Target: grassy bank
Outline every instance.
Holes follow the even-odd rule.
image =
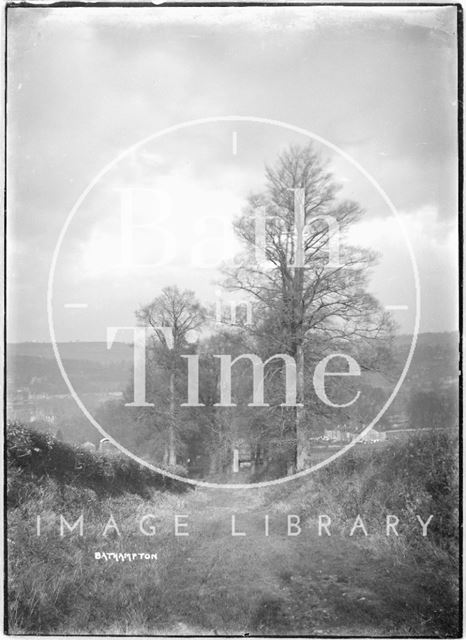
[[[456,441],[442,434],[439,438],[404,444],[395,443],[384,451],[353,450],[332,465],[300,481],[294,481],[264,490],[199,490],[177,493],[152,487],[135,492],[100,491],[74,479],[59,477],[42,467],[42,475],[23,464],[18,456],[10,460],[11,476],[8,517],[9,559],[9,630],[16,633],[199,634],[383,635],[455,637],[459,634],[457,612],[457,495],[458,489]],[[332,537],[317,537],[316,523],[317,514],[327,514],[332,520]],[[400,519],[399,536],[385,536],[384,519],[387,513],[396,514]],[[83,537],[77,528],[60,537],[60,514],[71,524],[83,515]],[[287,514],[299,515],[302,531],[299,536],[287,537]],[[362,516],[370,535],[347,535],[357,513]],[[189,536],[174,536],[174,514],[184,515]],[[434,514],[427,537],[422,537],[415,516],[420,513],[426,521],[428,513]],[[154,535],[146,536],[140,532],[138,522],[149,513]],[[137,554],[136,559],[103,559],[103,553]],[[231,515],[245,536],[231,536]],[[270,536],[264,536],[264,518],[269,516]],[[41,535],[37,537],[36,516],[41,515]],[[111,515],[118,531],[112,526],[102,535]]]
[[[400,545],[413,550],[419,542],[422,553],[427,543],[439,551],[456,554],[458,548],[459,526],[459,452],[458,438],[447,430],[414,436],[405,442],[394,441],[381,448],[370,448],[354,447],[338,460],[312,475],[302,483],[286,483],[270,489],[266,492],[265,501],[274,509],[289,509],[307,519],[311,518],[313,513],[327,513],[341,534],[353,525],[356,514],[363,514],[368,527],[384,520],[387,514],[395,514],[402,524],[398,529]],[[434,515],[429,526],[429,540],[419,540],[417,514],[426,522],[430,514]]]
[[[360,527],[356,527],[351,538],[353,549],[350,555],[360,554],[360,565],[348,576],[351,560],[342,553],[338,562],[331,558],[323,570],[333,575],[333,606],[343,620],[354,618],[373,622],[391,619],[391,625],[386,632],[412,635],[457,636],[459,632],[459,474],[458,437],[446,431],[412,437],[408,442],[393,442],[379,449],[353,448],[339,460],[299,485],[288,483],[269,489],[263,499],[270,512],[299,514],[302,527],[317,529],[319,513],[329,516],[331,536],[344,549],[348,550],[347,540],[359,514],[368,534]],[[302,564],[293,569],[294,599],[304,607],[309,600],[308,579],[313,563],[303,556]],[[386,523],[388,514],[397,519],[396,536],[392,529],[387,537]],[[424,538],[418,516],[425,522],[433,515]],[[342,586],[352,585],[353,589],[338,589]]]
[[[8,469],[8,497],[10,506],[21,503],[23,487],[27,485],[28,491],[40,486],[47,480],[54,480],[62,495],[67,487],[90,489],[100,497],[114,496],[126,493],[138,494],[142,497],[150,497],[152,490],[169,491],[180,493],[187,490],[187,485],[152,471],[123,455],[108,455],[91,452],[81,447],[64,443],[48,433],[40,432],[15,422],[7,425],[6,446]],[[178,467],[175,472],[180,475]]]

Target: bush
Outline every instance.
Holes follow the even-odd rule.
[[[129,492],[145,497],[150,496],[150,489],[167,490],[179,493],[186,491],[188,487],[185,483],[166,477],[142,466],[135,461],[122,455],[108,455],[88,451],[80,447],[63,443],[48,433],[43,433],[17,423],[9,423],[7,427],[6,442],[7,459],[9,470],[8,478],[9,484],[8,505],[14,507],[22,497],[22,489],[27,481],[31,480],[36,488],[41,481],[48,478],[56,480],[62,491],[66,485],[92,489],[101,497],[107,495],[113,496]]]
[[[435,514],[429,526],[429,542],[448,552],[457,553],[459,532],[459,470],[458,437],[444,429],[414,436],[405,442],[395,441],[379,449],[355,446],[343,456],[309,477],[269,490],[267,498],[270,502],[284,501],[293,506],[304,518],[313,513],[326,513],[342,525],[353,523],[356,516],[361,513],[368,522],[380,522],[389,514],[396,514],[403,523],[412,523],[412,529],[419,530],[416,514],[426,517],[431,514]],[[405,540],[410,546],[419,544],[419,535],[411,535],[412,531],[404,524]]]

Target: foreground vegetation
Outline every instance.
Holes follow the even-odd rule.
[[[136,494],[142,497],[150,497],[152,489],[182,492],[188,488],[186,484],[154,472],[125,456],[119,455],[105,455],[91,452],[79,446],[75,446],[62,442],[49,433],[37,431],[17,423],[10,423],[7,428],[6,448],[9,467],[8,482],[10,483],[8,492],[9,506],[20,504],[25,482],[28,486],[40,487],[48,480],[55,480],[62,499],[65,494],[65,487],[70,486],[91,489],[98,497],[113,496],[128,493]],[[171,470],[179,475],[183,475],[183,469],[178,467]]]
[[[37,434],[15,426],[9,433],[8,553],[8,620],[11,633],[198,634],[384,635],[458,637],[458,506],[457,441],[444,433],[401,444],[395,442],[382,451],[354,449],[333,464],[306,478],[261,490],[198,490],[181,493],[148,483],[146,489],[123,492],[124,482],[102,482],[106,489],[99,491],[95,474],[93,487],[81,472],[57,473],[57,466],[25,464],[24,438],[37,449]],[[77,529],[60,537],[60,513],[72,524],[84,513],[85,532],[81,538]],[[332,536],[316,536],[317,514],[327,514],[332,520]],[[396,514],[400,521],[399,536],[385,536],[385,514]],[[145,554],[158,559],[104,560],[103,552]],[[303,533],[293,537],[287,536],[287,514],[299,516]],[[154,536],[144,536],[137,525],[144,514],[153,514]],[[189,536],[174,536],[174,514],[185,515]],[[366,537],[359,531],[350,538],[348,531],[360,513],[370,534]],[[433,514],[428,537],[423,537],[415,516]],[[231,536],[231,514],[236,516],[236,527],[244,536]],[[118,527],[101,534],[111,515]],[[269,515],[269,537],[264,535],[264,516]],[[41,515],[41,536],[36,535],[36,516]],[[98,465],[104,464],[102,457],[88,452]]]

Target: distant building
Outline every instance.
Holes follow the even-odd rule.
[[[409,424],[409,419],[406,413],[397,413],[387,417],[387,421],[389,426],[389,430],[400,429],[407,428],[408,422]]]
[[[326,430],[324,435],[325,439],[335,442],[340,442],[345,443],[350,442],[358,435],[355,433],[342,430],[338,429],[336,430]],[[361,441],[366,442],[372,442],[385,441],[386,437],[385,432],[375,431],[377,430],[373,429],[366,434],[361,438]]]
[[[244,468],[248,468],[252,467],[254,458],[253,453],[253,447],[249,442],[244,439],[240,439],[236,441],[233,450],[237,452],[234,456],[237,456],[237,463],[239,469]]]
[[[119,452],[118,448],[107,438],[103,438],[100,440],[99,447],[99,452],[107,454],[118,454]]]
[[[30,419],[30,423],[39,422],[44,422],[49,424],[52,425],[56,422],[56,417],[54,415],[42,413],[43,412],[38,411],[32,415]]]
[[[380,432],[373,429],[366,434],[361,438],[361,441],[372,442],[377,442],[384,441],[387,439],[386,432]]]
[[[81,449],[82,448],[88,451],[95,452],[96,450],[96,446],[92,443],[87,441],[81,445]]]
[[[394,429],[385,431],[388,440],[406,440],[410,437],[416,435],[428,433],[432,431],[439,431],[444,432],[444,429],[428,428],[423,428],[419,429],[415,428],[404,428],[399,429]]]
[[[325,430],[324,434],[324,438],[328,440],[339,442],[350,442],[354,438],[356,434],[340,429],[334,430]]]

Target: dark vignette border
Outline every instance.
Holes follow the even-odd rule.
[[[464,22],[462,4],[453,2],[268,2],[240,2],[236,1],[214,2],[162,2],[158,4],[145,1],[126,2],[104,1],[88,2],[84,0],[59,0],[50,3],[21,0],[5,2],[4,19],[4,168],[3,273],[3,347],[4,351],[3,370],[3,542],[4,577],[3,582],[3,633],[14,637],[19,634],[9,634],[8,623],[8,563],[6,502],[7,496],[6,424],[7,418],[7,364],[6,360],[7,346],[7,165],[7,111],[8,67],[8,13],[9,9],[60,8],[150,8],[154,10],[161,8],[193,7],[197,8],[260,7],[311,7],[315,6],[344,7],[456,7],[457,15],[457,112],[458,186],[458,263],[459,343],[458,359],[459,371],[459,462],[460,480],[463,480],[463,438],[462,434],[463,412],[462,400],[463,396],[463,261],[463,194],[464,172],[463,156],[464,110],[463,100],[464,90]],[[459,602],[463,603],[463,489],[460,481],[459,497],[460,534],[459,553]],[[138,635],[112,634],[112,637],[180,637],[175,634],[151,635]],[[188,638],[211,637],[231,638],[239,635],[199,634],[182,636]],[[343,637],[334,635],[305,636],[289,635],[288,638],[322,638],[337,639]],[[455,637],[461,638],[463,629],[463,612],[460,606],[458,625],[460,635]],[[281,636],[273,635],[262,636],[245,633],[242,637],[253,638],[275,638]],[[96,634],[67,634],[67,637],[103,637]],[[404,636],[390,635],[379,638],[403,638]],[[47,634],[20,634],[26,636],[47,636]],[[352,636],[356,638],[368,638],[368,636]],[[423,636],[428,639],[438,636]]]

